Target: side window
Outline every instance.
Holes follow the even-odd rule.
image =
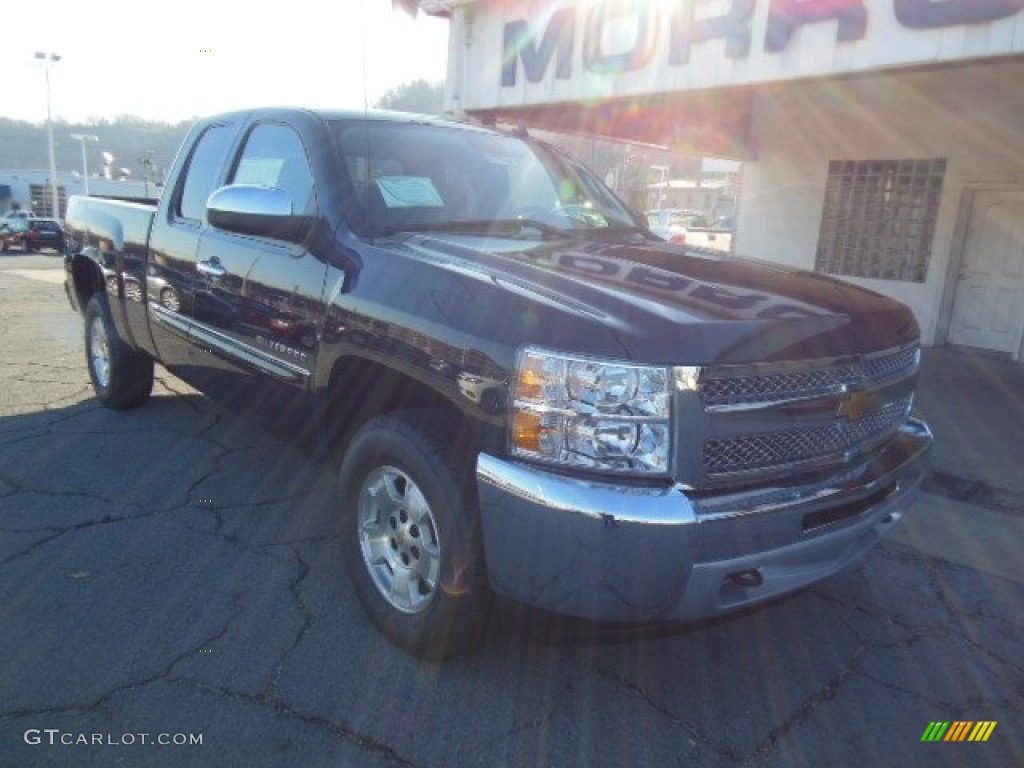
[[[177,210],[178,215],[183,218],[202,222],[206,221],[206,204],[218,181],[217,174],[230,147],[233,131],[227,125],[215,125],[207,129],[198,140],[190,159]]]
[[[245,146],[231,180],[231,184],[253,184],[281,189],[289,194],[292,200],[294,214],[311,215],[315,213],[314,181],[307,157],[299,136],[289,127],[278,124],[260,124],[253,129],[246,140]]]

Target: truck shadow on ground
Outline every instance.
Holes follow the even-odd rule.
[[[722,620],[694,625],[627,627],[575,621],[498,601],[483,644],[474,655],[440,664],[412,660],[388,642],[368,622],[344,573],[330,467],[168,378],[146,408],[121,414],[87,402],[0,418],[0,594],[9,653],[0,668],[9,685],[0,697],[0,725],[20,732],[51,710],[63,726],[95,731],[97,715],[128,728],[170,704],[187,728],[218,733],[225,746],[243,747],[236,720],[243,712],[301,724],[314,745],[322,732],[352,743],[383,745],[411,765],[465,765],[523,758],[534,764],[562,762],[546,750],[567,738],[582,744],[592,761],[641,728],[646,749],[667,764],[682,744],[721,766],[782,750],[802,727],[841,734],[853,713],[872,711],[886,696],[902,706],[900,717],[887,722],[886,743],[913,745],[935,712],[983,711],[994,720],[1007,711],[1015,654],[1011,619],[984,597],[1002,586],[974,570],[929,561],[909,547],[885,545],[852,571],[788,599]],[[253,743],[265,744],[284,727],[275,719]],[[744,729],[717,731],[722,722],[744,722]],[[393,728],[396,701],[402,701],[401,728]]]
[[[217,536],[247,548],[299,548],[308,545],[333,553],[328,577],[341,591],[339,599],[355,604],[336,540],[340,533],[332,463],[322,455],[316,442],[295,437],[294,422],[266,409],[237,409],[204,395],[169,390],[181,382],[166,379],[159,383],[154,397],[142,408],[126,412],[111,411],[90,400],[67,406],[0,418],[0,526],[10,534],[0,551],[0,563],[16,557],[58,534],[131,520],[171,520],[188,528]],[[495,598],[483,644],[511,642],[569,647],[629,643],[655,638],[670,638],[734,618],[696,624],[626,625],[594,622],[560,616]],[[367,633],[377,632],[364,621]]]

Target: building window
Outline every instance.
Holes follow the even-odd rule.
[[[52,190],[49,184],[41,185],[30,183],[31,211],[37,216],[49,218],[63,218],[67,207],[67,197],[65,187],[59,186],[57,191],[58,199],[58,208],[55,212],[52,202]]]
[[[917,282],[924,282],[928,268],[946,165],[945,159],[912,160],[830,161],[816,260],[816,270],[828,274]]]

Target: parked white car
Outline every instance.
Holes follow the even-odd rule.
[[[687,209],[658,209],[645,212],[649,228],[656,235],[670,242],[701,248],[726,251],[731,251],[732,229],[709,226],[706,217],[699,211]]]

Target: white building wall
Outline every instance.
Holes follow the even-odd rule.
[[[1024,60],[1019,59],[969,66],[776,86],[757,94],[751,135],[756,160],[745,163],[737,236],[737,251],[756,257],[813,270],[814,266],[829,160],[947,159],[947,169],[928,271],[925,283],[845,278],[905,302],[914,310],[926,345],[942,342],[959,264],[964,222],[961,208],[967,192],[987,186],[1024,184],[1024,88]]]
[[[89,178],[89,191],[92,196],[144,200],[159,198],[163,188],[143,181],[106,179],[98,176]],[[31,185],[46,186],[50,185],[50,176],[48,171],[34,170],[0,169],[0,184],[10,187],[12,195],[9,201],[1,201],[6,207],[15,202],[24,210],[31,210]],[[84,182],[80,175],[58,172],[58,187],[64,190],[67,200],[72,196],[85,194]],[[0,209],[0,216],[7,211]]]

